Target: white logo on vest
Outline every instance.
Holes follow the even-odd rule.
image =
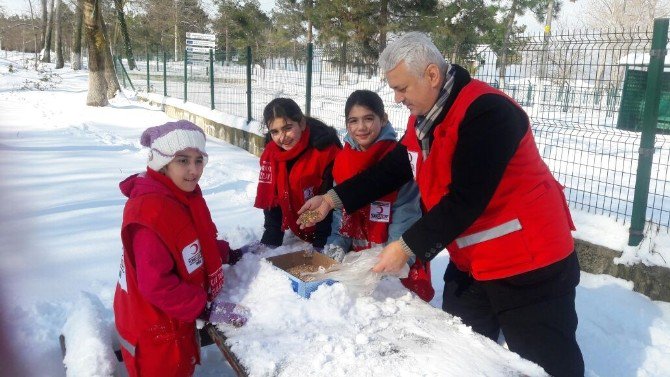
[[[390,221],[391,203],[384,201],[376,201],[370,204],[370,213],[369,220],[376,222],[384,222],[388,223]]]
[[[198,238],[195,241],[185,247],[182,251],[182,255],[184,263],[189,274],[191,273],[203,265],[203,259],[201,251],[201,247]]]

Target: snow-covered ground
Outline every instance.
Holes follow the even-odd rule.
[[[106,375],[117,366],[111,356],[111,305],[121,254],[119,228],[124,200],[117,187],[119,180],[143,169],[146,153],[139,145],[139,135],[145,128],[170,120],[159,110],[122,97],[105,108],[85,107],[87,73],[65,69],[43,82],[38,73],[25,69],[20,58],[0,58],[0,257],[0,320],[0,350],[5,346],[19,356],[12,364],[0,354],[0,376],[14,367],[31,376],[65,376],[58,341],[61,332],[68,337],[71,358],[66,359],[72,375]],[[456,319],[419,301],[394,280],[384,280],[371,297],[351,298],[340,284],[319,289],[310,300],[299,299],[291,290],[287,279],[258,256],[250,255],[226,271],[226,296],[251,308],[252,317],[243,329],[225,329],[234,350],[253,375],[324,375],[335,376],[380,375],[540,375],[537,367],[470,331]],[[670,304],[654,301],[632,291],[632,283],[604,275],[583,274],[576,298],[579,317],[578,340],[582,348],[588,376],[670,376]],[[261,237],[262,213],[253,207],[259,159],[242,150],[210,137],[207,148],[211,158],[200,183],[222,237],[236,247]],[[573,210],[580,238],[623,251],[627,235],[626,227],[605,218]],[[232,373],[216,346],[203,348],[203,364],[195,372],[200,376],[228,375]],[[431,305],[441,307],[441,274],[449,258],[443,253],[433,261],[433,281],[438,293]],[[670,250],[662,241],[653,241],[657,256]],[[294,241],[272,253],[299,249],[302,244]],[[627,253],[648,261],[644,246]]]

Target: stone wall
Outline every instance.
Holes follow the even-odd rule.
[[[260,157],[265,145],[265,138],[261,136],[220,123],[219,123],[200,115],[194,114],[178,107],[169,104],[159,103],[143,97],[138,97],[139,99],[147,102],[155,106],[160,106],[167,115],[176,119],[183,119],[188,120],[199,126],[209,135],[225,141],[231,144],[246,150],[255,155]]]

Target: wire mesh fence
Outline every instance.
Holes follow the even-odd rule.
[[[632,213],[641,138],[640,134],[646,75],[653,31],[649,29],[622,31],[576,31],[548,36],[519,35],[512,38],[504,53],[497,54],[488,46],[478,46],[466,54],[444,53],[448,59],[468,69],[472,76],[502,90],[517,101],[528,113],[540,152],[556,177],[566,188],[566,195],[571,206],[593,213],[606,215],[628,224]],[[137,90],[158,93],[214,108],[228,114],[262,121],[262,109],[275,97],[290,97],[303,106],[303,110],[338,129],[341,136],[345,133],[344,104],[349,94],[358,88],[376,91],[384,100],[390,120],[401,136],[404,132],[409,110],[394,102],[393,92],[379,74],[376,64],[355,48],[314,49],[310,66],[307,46],[297,45],[289,52],[267,48],[226,58],[224,51],[213,52],[211,62],[208,54],[187,53],[178,57],[160,53],[147,54],[145,62],[138,62],[139,69],[128,73]],[[662,76],[663,85],[646,216],[648,221],[658,229],[670,230],[670,186],[667,181],[670,153],[670,138],[666,135],[670,127],[670,73]]]
[[[652,37],[652,29],[623,31],[581,32],[575,31],[548,37],[520,35],[512,39],[507,56],[499,57],[486,46],[481,46],[470,56],[456,57],[456,61],[469,68],[475,77],[503,90],[517,101],[529,114],[540,152],[558,180],[566,186],[566,195],[571,206],[594,213],[607,215],[627,223],[632,215],[640,139],[641,108],[633,109],[622,106],[622,100],[632,95],[623,87],[628,75],[642,73],[645,80]],[[667,183],[668,147],[667,138],[660,127],[656,140],[656,150],[647,206],[647,218],[650,222],[667,230],[670,225],[667,202],[670,197]]]

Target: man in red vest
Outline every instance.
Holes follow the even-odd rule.
[[[419,185],[424,215],[396,241],[386,246],[374,271],[379,272],[397,272],[412,255],[427,263],[446,247],[451,258],[444,277],[443,310],[460,318],[475,331],[497,341],[501,330],[510,350],[540,365],[552,376],[582,376],[584,372],[583,360],[575,335],[578,320],[575,308],[575,288],[579,282],[580,270],[571,233],[574,228],[561,186],[553,177],[537,150],[527,115],[515,101],[500,91],[471,77],[465,69],[447,62],[428,36],[414,32],[403,35],[389,44],[380,57],[379,64],[395,94],[395,100],[408,107],[411,114],[402,143],[407,149],[409,164],[397,158],[392,162],[388,159],[337,186],[322,197],[306,203],[302,210],[315,209],[322,214],[335,207],[351,210],[362,201],[371,202],[411,174]]]

